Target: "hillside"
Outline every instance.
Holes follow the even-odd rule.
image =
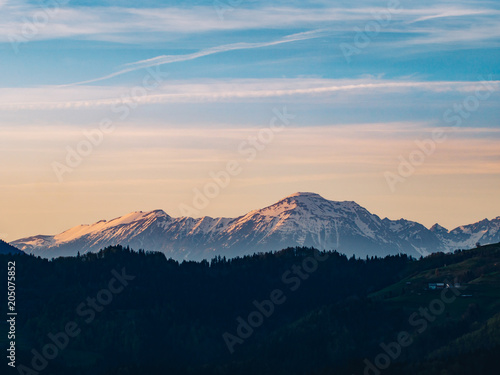
[[[11,245],[7,243],[0,239],[0,254],[17,254],[22,253],[22,251]]]
[[[372,364],[382,351],[381,345],[390,345],[405,331],[412,343],[402,349],[383,373],[424,375],[445,374],[490,373],[500,352],[500,243],[453,254],[435,254],[417,261],[404,255],[362,259],[349,258],[336,252],[317,252],[310,248],[291,248],[274,253],[259,254],[228,260],[218,257],[209,262],[176,262],[159,253],[134,252],[117,246],[75,258],[59,258],[51,261],[24,255],[14,255],[18,271],[18,363],[30,364],[33,348],[40,350],[49,342],[48,333],[58,332],[70,321],[75,321],[82,330],[56,358],[48,362],[47,373],[55,374],[195,374],[363,374],[368,360]],[[105,305],[90,309],[87,298],[101,298],[117,273],[126,276],[126,286]],[[422,316],[414,317],[422,308],[436,310],[443,292],[446,298],[443,310],[430,316],[425,325]],[[459,288],[429,289],[430,284],[446,282],[460,283]],[[1,273],[7,263],[0,255]],[[242,327],[253,319],[252,326]],[[275,301],[272,307],[266,301]]]

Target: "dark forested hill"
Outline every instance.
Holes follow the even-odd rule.
[[[158,253],[135,252],[119,247],[108,248],[96,254],[48,260],[25,255],[0,256],[0,271],[7,276],[7,261],[14,261],[16,265],[17,300],[16,367],[11,373],[30,374],[305,374],[449,374],[490,373],[500,352],[500,245],[492,245],[451,254],[438,254],[416,261],[405,255],[365,259],[348,258],[336,252],[320,252],[307,248],[294,248],[228,260],[219,257],[211,261],[178,263]],[[1,335],[0,344],[8,348],[6,335]]]
[[[22,251],[7,243],[0,239],[0,254],[12,254],[16,253],[21,254],[22,252]]]

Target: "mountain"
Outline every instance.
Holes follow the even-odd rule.
[[[22,251],[7,243],[0,239],[0,254],[13,254],[22,253]]]
[[[449,231],[441,227],[437,228],[434,225],[431,229],[445,246],[446,247],[451,249],[462,248],[471,248],[476,246],[476,244],[489,244],[499,242],[500,238],[500,216],[499,216],[492,220],[485,219],[474,224],[461,226]]]
[[[269,251],[291,246],[308,246],[323,249],[334,249],[351,256],[384,256],[390,254],[404,253],[414,256],[426,255],[438,251],[447,251],[474,246],[476,242],[491,243],[500,241],[500,217],[449,231],[437,224],[429,229],[418,223],[402,219],[398,220],[381,219],[353,201],[338,202],[327,200],[315,193],[295,193],[266,208],[255,210],[237,218],[218,218],[204,217],[195,219],[187,217],[173,218],[161,210],[146,212],[136,212],[108,221],[103,220],[91,225],[81,225],[54,236],[42,235],[20,239],[11,243],[23,251],[45,257],[69,256],[97,251],[105,247],[119,244],[130,247],[162,252],[175,259],[187,259],[192,260],[209,259],[217,255],[232,257],[263,251]]]

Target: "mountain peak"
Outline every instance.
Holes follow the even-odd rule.
[[[147,217],[148,216],[163,217],[167,217],[169,216],[166,212],[161,209],[157,209],[152,211],[146,212]]]
[[[447,233],[449,232],[448,229],[445,228],[437,223],[430,228],[431,233],[432,232],[441,233],[445,232]]]
[[[284,198],[284,199],[297,197],[304,198],[319,198],[324,199],[323,197],[316,193],[310,192],[296,192]]]
[[[274,217],[285,215],[293,215],[299,218],[305,219],[314,216],[323,218],[327,216],[343,217],[348,212],[352,212],[367,211],[353,201],[333,201],[323,198],[320,194],[309,192],[298,192],[288,196],[269,206],[259,210],[255,210],[247,214],[245,218],[255,215],[260,215]]]
[[[167,218],[169,217],[163,210],[159,209],[157,210],[149,211],[143,212],[145,211],[135,211],[120,217],[118,217],[109,221],[105,222],[106,225],[111,225],[113,226],[127,224],[138,221],[146,219],[157,218]]]
[[[277,204],[281,202],[286,201],[295,200],[299,202],[311,201],[322,202],[327,202],[338,205],[342,205],[348,207],[361,207],[356,202],[352,201],[334,201],[327,199],[316,193],[312,192],[297,192],[290,195],[280,200]]]

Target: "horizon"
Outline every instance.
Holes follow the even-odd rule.
[[[2,16],[0,39],[2,75],[0,79],[0,157],[3,163],[0,172],[0,238],[8,242],[42,233],[56,234],[75,226],[161,206],[170,216],[233,217],[273,204],[293,191],[311,191],[333,201],[354,201],[379,217],[404,218],[431,227],[435,222],[449,229],[498,216],[500,179],[500,97],[499,2],[487,1],[478,4],[467,1],[377,2],[366,0],[351,5],[344,2],[251,1],[231,2],[204,0],[191,4],[153,0],[138,4],[126,0],[112,1],[85,0],[45,2],[22,1],[0,1]],[[200,191],[205,198],[193,203]]]

